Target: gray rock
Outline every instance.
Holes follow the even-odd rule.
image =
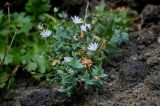
[[[155,73],[151,76],[149,78],[148,77],[146,81],[145,81],[147,86],[151,89],[154,90],[159,91],[159,95],[160,93],[160,80],[159,82],[160,76],[160,71],[156,73]]]
[[[137,59],[135,60],[130,58],[124,65],[122,69],[121,70],[122,86],[124,86],[124,88],[127,87],[127,88],[133,86],[134,86],[144,79],[147,74],[148,74],[149,70],[149,65],[148,67],[147,62],[138,60]]]
[[[22,90],[23,89],[17,90],[11,90],[7,95],[6,94],[4,98],[7,98],[3,100],[6,100],[1,104],[0,105],[1,106],[49,106],[63,103],[67,100],[68,96],[66,94],[62,93],[59,92],[52,89],[42,88],[33,88],[35,89],[30,88],[32,89],[28,89]]]
[[[160,6],[158,5],[149,5],[145,6],[145,7],[142,12],[141,19],[141,23],[142,27],[150,26],[151,25],[155,24],[159,25],[160,19]]]

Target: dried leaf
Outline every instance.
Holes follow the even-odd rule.
[[[85,57],[81,59],[82,64],[86,66],[84,67],[91,67],[92,66],[92,62],[91,59],[89,59]]]
[[[52,68],[53,67],[57,64],[61,62],[60,61],[58,58],[57,60],[53,60],[51,64]]]
[[[101,79],[97,76],[95,76],[93,77],[97,80]]]
[[[116,10],[120,12],[125,11],[127,9],[124,7],[117,7]]]

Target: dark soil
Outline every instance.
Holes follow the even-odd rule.
[[[71,97],[67,97],[66,94],[60,93],[53,89],[55,87],[43,87],[39,85],[33,80],[20,80],[17,84],[15,88],[4,93],[0,95],[0,106],[160,106],[160,44],[156,41],[160,35],[160,15],[159,17],[160,6],[148,5],[143,9],[141,14],[135,20],[129,34],[129,39],[130,39],[127,43],[120,46],[121,50],[120,52],[114,54],[110,54],[109,58],[113,61],[111,66],[106,66],[106,73],[109,75],[105,82],[103,88],[97,89],[99,90],[90,89],[87,91],[83,91]],[[151,7],[150,11],[146,10]]]

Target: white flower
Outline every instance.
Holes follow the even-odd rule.
[[[86,25],[81,25],[80,27],[81,31],[87,31],[87,29]]]
[[[99,44],[95,42],[96,43],[93,43],[89,44],[88,49],[88,50],[95,51],[96,51],[99,46]]]
[[[87,31],[87,29],[90,30],[91,29],[91,25],[90,24],[86,24],[85,22],[85,24],[80,26],[81,31]]]
[[[85,24],[86,28],[88,28],[90,30],[91,29],[91,25],[89,24]]]
[[[71,57],[64,57],[64,62],[69,62],[74,58]]]
[[[42,23],[39,23],[37,26],[40,30],[44,28]]]
[[[41,37],[47,37],[51,35],[52,33],[52,31],[48,29],[45,30],[41,30],[43,31],[39,34],[43,36]]]
[[[59,9],[56,7],[55,6],[53,10],[55,13],[58,12]]]
[[[71,17],[72,21],[76,24],[82,23],[82,19],[77,16],[73,16],[75,17]]]

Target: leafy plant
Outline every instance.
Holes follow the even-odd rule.
[[[123,7],[119,7],[115,10],[107,10],[107,12],[105,8],[105,4],[103,1],[99,4],[101,5],[96,6],[92,11],[91,16],[95,19],[94,22],[95,23],[96,23],[95,29],[95,33],[96,35],[109,41],[113,44],[119,45],[128,41],[128,33],[127,33],[129,29],[127,28],[130,26],[132,17],[128,15],[131,11],[130,9]]]
[[[44,46],[36,46],[40,44],[40,36],[37,36],[36,33],[33,33],[30,31],[34,29],[34,24],[31,22],[35,19],[23,12],[10,14],[10,10],[8,10],[8,15],[0,11],[0,25],[1,23],[0,30],[1,30],[0,35],[0,75],[2,79],[0,79],[0,88],[8,88],[12,85],[14,84],[14,77],[19,67],[22,67],[28,71],[35,70],[39,69],[41,73],[44,73],[46,70],[45,66],[44,68],[43,66],[47,64],[47,60],[42,56],[41,55],[44,51]],[[31,32],[33,35],[33,36],[30,34]],[[40,56],[41,58],[38,57]]]
[[[43,14],[48,11],[50,7],[49,0],[29,0],[26,5],[27,12],[16,13],[8,14],[8,16],[1,11],[0,12],[0,31],[0,48],[0,88],[8,88],[13,85],[15,80],[14,77],[20,67],[25,71],[29,72],[35,79],[46,82],[50,84],[54,84],[58,85],[58,91],[65,92],[69,95],[76,91],[80,88],[84,88],[86,89],[90,86],[96,86],[98,87],[103,85],[103,79],[107,76],[102,66],[103,61],[107,59],[107,53],[114,52],[118,50],[115,45],[116,44],[120,45],[122,42],[126,42],[128,39],[128,26],[130,22],[130,18],[128,18],[127,12],[122,12],[110,10],[111,11],[106,11],[103,2],[100,6],[96,6],[95,9],[90,12],[85,14],[84,19],[77,17],[78,16],[71,17],[72,21],[68,21],[70,20],[64,12],[60,13],[56,13],[61,19],[63,16],[63,20],[59,20],[52,16],[48,14]],[[37,26],[37,17],[42,21]],[[89,16],[93,18],[92,22],[88,21]]]

